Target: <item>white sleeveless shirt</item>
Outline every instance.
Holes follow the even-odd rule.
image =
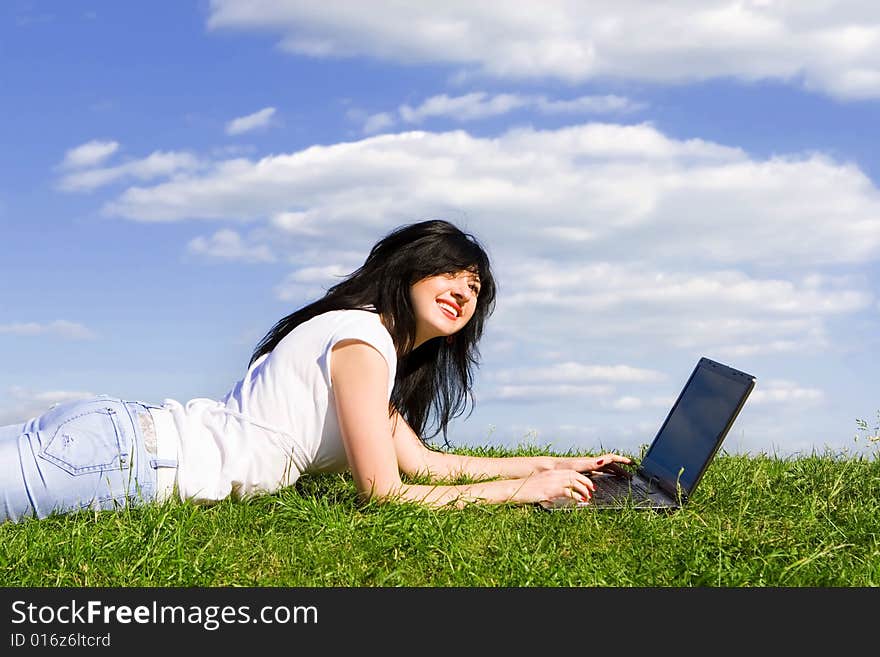
[[[338,342],[349,339],[359,340],[371,345],[385,357],[389,372],[386,398],[390,400],[396,374],[397,358],[392,338],[381,322],[377,313],[366,310],[338,310],[322,314],[300,325],[284,337],[271,352],[260,357],[221,401],[197,398],[183,404],[167,398],[163,406],[171,412],[179,434],[177,484],[180,497],[201,502],[217,501],[228,496],[247,497],[292,485],[302,473],[343,471],[347,468],[347,460],[337,418],[330,373],[331,351]]]

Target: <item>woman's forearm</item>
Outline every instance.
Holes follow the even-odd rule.
[[[465,476],[477,479],[498,477],[505,478],[522,478],[548,471],[569,469],[584,472],[592,471],[605,465],[610,462],[627,463],[632,461],[627,457],[611,453],[595,456],[537,456],[515,457],[486,457],[452,454],[441,452],[432,452],[430,457],[424,460],[428,475],[434,479],[447,479]]]
[[[434,452],[428,464],[430,471],[428,475],[436,479],[452,479],[463,476],[478,479],[498,477],[507,478],[523,478],[535,473],[555,468],[556,458],[548,456],[506,457],[484,457]]]

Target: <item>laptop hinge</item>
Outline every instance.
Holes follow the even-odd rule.
[[[654,477],[649,480],[651,484],[668,496],[677,503],[684,504],[687,500],[687,495],[682,489],[679,493],[678,487],[668,485],[662,480],[656,477]]]

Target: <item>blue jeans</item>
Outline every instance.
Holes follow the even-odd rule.
[[[146,409],[158,406],[100,395],[95,397],[57,404],[39,416],[20,425],[0,426],[0,521],[15,521],[28,517],[44,518],[53,513],[65,513],[85,509],[115,509],[156,500],[155,440],[145,443],[141,414],[150,414]]]

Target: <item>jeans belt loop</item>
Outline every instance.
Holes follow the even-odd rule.
[[[149,408],[150,415],[153,419],[157,441],[157,449],[156,458],[150,461],[157,470],[157,501],[164,501],[172,496],[177,478],[179,433],[170,411],[166,409]]]

